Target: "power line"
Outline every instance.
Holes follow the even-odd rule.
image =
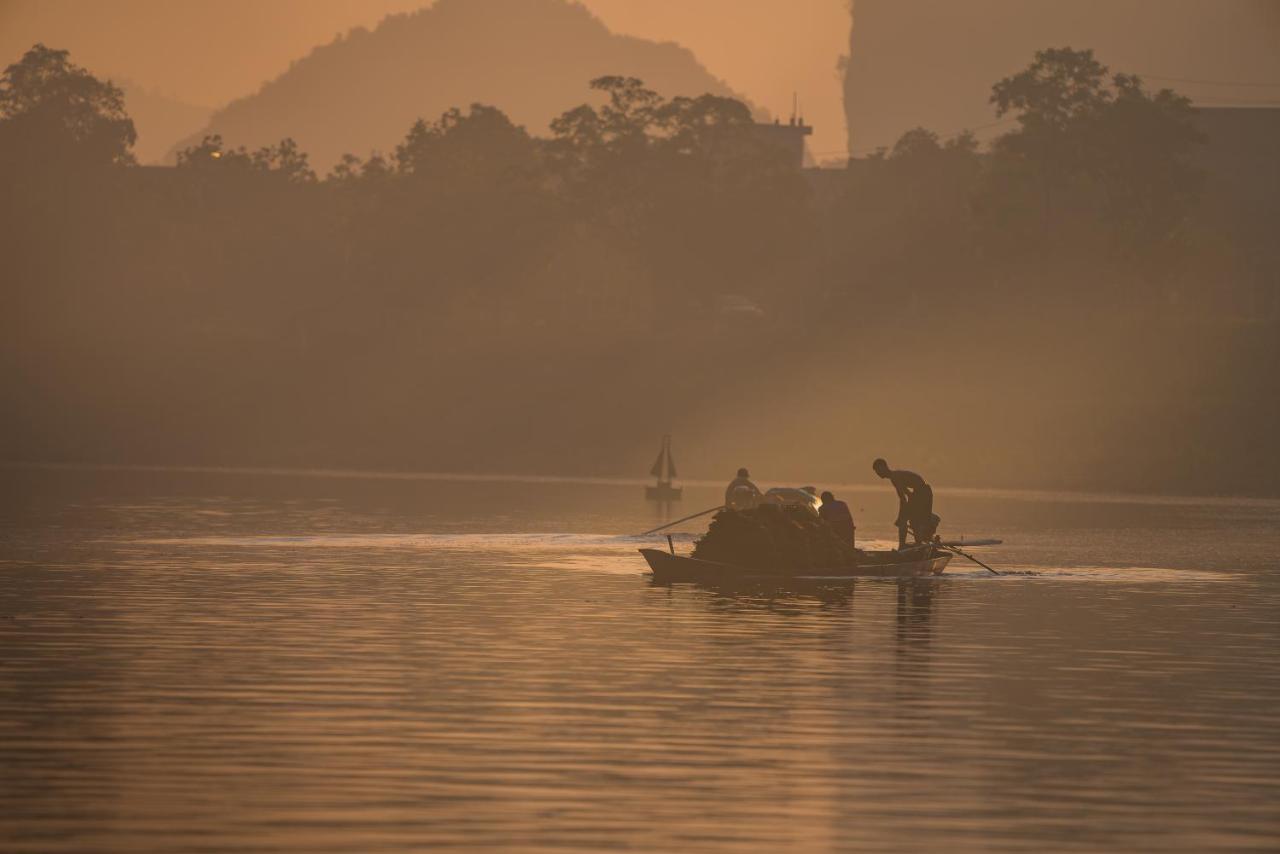
[[[1276,88],[1280,88],[1280,82],[1240,81],[1207,80],[1172,77],[1136,72],[1137,76],[1148,79],[1202,85],[1234,86]]]
[[[1253,107],[1280,107],[1280,101],[1249,99],[1236,100],[1230,99],[1198,98],[1191,98],[1193,106],[1230,106]]]
[[[990,129],[998,126],[1007,125],[1016,120],[1015,116],[1009,115],[1000,119],[979,126],[966,127],[943,134],[938,134],[938,139],[945,142],[967,133],[976,132]],[[814,158],[835,155],[847,155],[851,157],[858,157],[874,153],[882,148],[889,149],[892,145],[867,147],[854,150],[843,149],[820,152],[809,152]]]

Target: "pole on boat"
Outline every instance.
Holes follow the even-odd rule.
[[[681,523],[687,521],[724,509],[723,504],[674,521],[637,535],[641,537],[650,535]]]
[[[969,554],[964,552],[953,546],[939,544],[940,547],[966,558],[982,567],[992,573],[998,576],[1002,574],[986,564]]]

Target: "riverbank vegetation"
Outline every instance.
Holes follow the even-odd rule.
[[[129,153],[135,137],[120,90],[76,67],[66,53],[36,46],[0,81],[0,188],[6,287],[3,361],[5,457],[18,460],[306,465],[610,474],[642,472],[654,435],[676,431],[693,474],[709,476],[763,460],[777,477],[863,481],[876,455],[928,470],[935,483],[1173,491],[1280,492],[1280,455],[1267,439],[1277,431],[1275,295],[1241,272],[1254,252],[1203,204],[1202,136],[1186,98],[1107,69],[1088,51],[1048,50],[992,88],[993,111],[1017,122],[989,146],[917,128],[890,149],[837,170],[805,170],[760,135],[745,104],[719,96],[669,98],[628,77],[600,77],[545,130],[517,127],[498,106],[473,104],[420,120],[388,151],[349,154],[322,177],[291,138],[250,152],[213,136],[183,151],[175,168],[137,167]]]

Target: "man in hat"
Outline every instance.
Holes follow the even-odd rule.
[[[736,477],[732,480],[725,491],[725,507],[734,510],[745,510],[754,508],[759,504],[761,497],[761,492],[751,480],[748,470],[740,467]]]

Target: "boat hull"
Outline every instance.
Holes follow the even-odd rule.
[[[674,487],[664,484],[646,487],[646,498],[650,500],[669,501],[680,500],[682,496],[682,487]]]
[[[935,576],[942,573],[951,559],[951,554],[934,550],[921,554],[887,552],[874,554],[878,561],[853,567],[807,570],[800,572],[770,571],[713,562],[646,548],[639,550],[652,570],[654,581],[664,583],[721,583],[751,580],[780,580],[835,581],[859,578],[915,578]]]

